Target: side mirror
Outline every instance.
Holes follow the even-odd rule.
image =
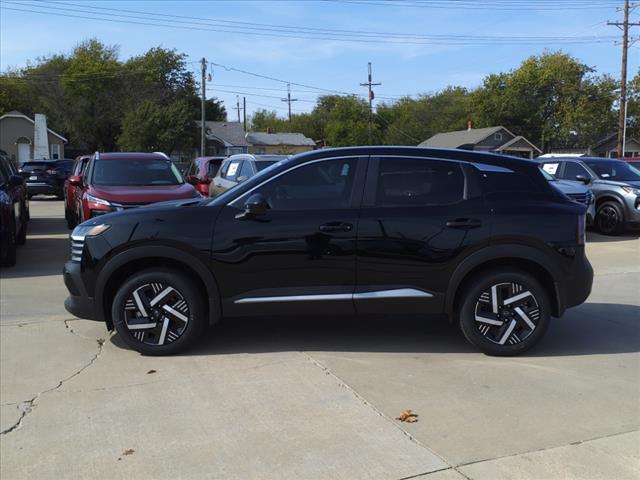
[[[68,178],[69,184],[73,186],[78,187],[82,186],[82,178],[83,177],[75,175],[77,176],[71,176]]]
[[[270,207],[263,195],[259,193],[253,193],[247,200],[245,204],[245,208],[243,212],[237,214],[235,218],[241,220],[248,219],[252,219],[266,214],[270,208]]]
[[[8,180],[8,184],[11,186],[18,186],[23,185],[24,181],[23,177],[16,175],[10,175]]]
[[[576,180],[583,182],[586,186],[587,185],[590,183],[591,183],[591,178],[587,176],[583,175],[577,175],[576,178]]]
[[[246,176],[241,176],[237,177],[237,182],[240,183],[241,183],[247,180],[249,178]]]

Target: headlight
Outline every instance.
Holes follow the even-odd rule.
[[[87,201],[96,205],[101,205],[109,207],[111,206],[110,202],[106,200],[99,198],[87,193],[86,196]]]
[[[640,195],[640,189],[635,188],[628,186],[622,186],[622,188],[626,193],[630,193],[636,195]]]
[[[88,226],[80,225],[74,228],[71,234],[72,240],[83,240],[87,237],[91,237],[99,235],[106,231],[110,226],[106,224],[101,224],[97,225],[92,225]]]

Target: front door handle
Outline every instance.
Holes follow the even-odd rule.
[[[477,219],[467,218],[457,218],[452,220],[447,221],[445,225],[449,228],[460,229],[469,229],[478,228],[482,225],[481,221]]]
[[[329,222],[319,226],[319,231],[326,233],[347,232],[352,230],[353,226],[352,224],[343,222]]]

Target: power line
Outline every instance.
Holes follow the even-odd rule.
[[[467,10],[526,10],[530,11],[541,10],[549,10],[553,11],[570,9],[577,10],[608,9],[615,3],[614,1],[598,0],[593,2],[579,1],[572,2],[568,0],[563,1],[537,2],[533,1],[525,2],[507,1],[503,2],[497,1],[490,2],[474,1],[461,1],[449,0],[425,2],[402,0],[384,1],[386,0],[322,0],[322,1],[341,4],[372,6],[397,7],[422,8],[435,9],[452,9],[459,8]]]

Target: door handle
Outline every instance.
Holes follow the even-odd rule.
[[[449,228],[460,229],[469,229],[478,228],[482,225],[481,221],[477,219],[463,218],[457,218],[452,220],[447,221],[445,225]]]
[[[349,223],[339,222],[328,222],[330,223],[323,224],[319,226],[319,231],[326,233],[347,232],[352,230],[353,225]]]

